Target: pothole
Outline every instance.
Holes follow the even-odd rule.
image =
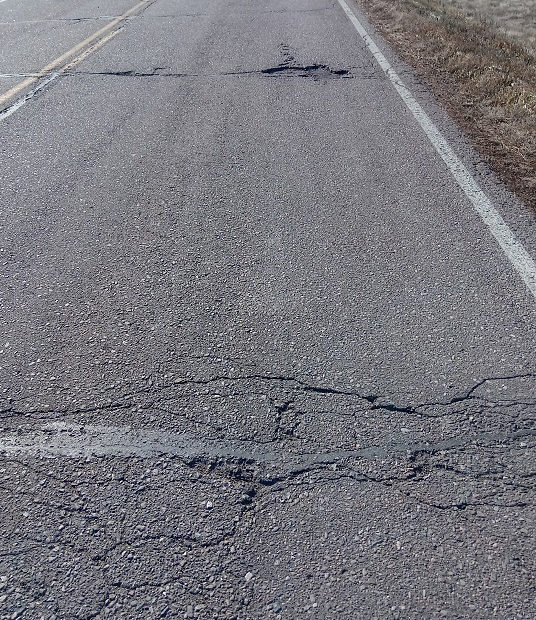
[[[337,79],[352,78],[353,76],[349,70],[343,69],[333,69],[327,65],[321,64],[316,64],[300,66],[284,64],[276,67],[269,68],[259,71],[265,75],[287,77],[292,77],[311,78],[315,80],[321,81],[329,79]]]

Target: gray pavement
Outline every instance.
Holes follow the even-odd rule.
[[[435,619],[528,620],[534,619],[534,414],[536,410],[535,302],[336,3],[321,0],[158,0],[124,22],[120,34],[50,84],[0,124],[0,263],[1,269],[0,424],[0,618],[76,620],[123,618],[429,620]],[[0,74],[32,73],[133,6],[135,2],[6,2],[0,3]],[[532,217],[497,182],[416,79],[381,42],[382,47],[529,251],[535,250]],[[16,78],[0,78],[4,91]]]

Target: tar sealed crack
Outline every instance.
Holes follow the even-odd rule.
[[[279,77],[289,77],[310,78],[316,81],[321,81],[331,79],[349,78],[353,77],[350,71],[345,69],[333,69],[324,64],[314,64],[301,66],[297,65],[289,65],[286,64],[261,70],[260,74]]]
[[[324,64],[317,64],[301,65],[284,63],[277,66],[258,70],[232,71],[213,74],[185,73],[167,71],[159,67],[146,71],[141,71],[132,69],[124,70],[94,71],[76,71],[64,72],[62,76],[79,76],[83,75],[92,76],[147,78],[202,78],[237,76],[250,76],[290,78],[307,78],[319,82],[323,82],[327,80],[353,78],[354,74],[348,69],[334,69]],[[374,77],[365,74],[363,77]]]

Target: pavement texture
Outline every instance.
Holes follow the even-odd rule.
[[[0,316],[0,619],[51,620],[191,618],[218,620],[403,620],[532,620],[536,617],[534,533],[535,415],[536,409],[535,302],[336,3],[323,0],[157,0],[124,21],[118,34],[0,122]],[[5,91],[135,5],[124,1],[58,2],[0,2],[0,85]],[[532,217],[497,182],[410,71],[379,41],[389,58],[529,250],[536,246]]]

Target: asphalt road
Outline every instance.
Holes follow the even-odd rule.
[[[134,0],[73,1],[5,0],[0,3],[0,311],[2,335],[0,339],[0,619],[51,620],[191,618],[219,620],[340,620],[532,620],[536,617],[534,531],[534,416],[536,409],[535,300],[339,6],[328,0],[158,0],[135,7]],[[408,68],[374,34],[378,44],[529,252],[536,248],[533,219],[494,178]],[[54,65],[54,61],[103,28],[104,32]],[[3,102],[1,95],[30,80]]]

